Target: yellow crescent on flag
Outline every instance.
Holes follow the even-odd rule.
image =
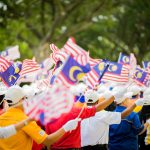
[[[72,66],[69,72],[69,76],[72,81],[76,81],[76,80],[73,76],[74,72],[77,71],[77,70],[82,72],[82,73],[78,74],[78,77],[76,78],[81,78],[79,77],[84,76],[83,75],[82,69],[81,68],[77,66],[73,66],[73,68]],[[81,74],[81,76],[79,75]]]
[[[104,62],[100,63],[98,66],[98,68],[101,72],[104,68]]]
[[[9,82],[11,82],[13,78],[16,80],[16,77],[12,75],[9,77]]]

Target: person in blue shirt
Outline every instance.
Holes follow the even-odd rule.
[[[148,127],[148,123],[145,123],[143,126],[141,123],[138,114],[134,112],[131,113],[131,114],[124,119],[123,118],[120,124],[115,124],[110,126],[109,133],[109,142],[108,146],[109,150],[138,150],[138,135],[143,133],[147,128]],[[130,101],[127,97],[126,99],[122,98],[121,100],[117,100],[117,106],[115,110],[113,111],[117,112],[121,112],[125,110],[130,104]],[[141,102],[141,106],[143,105]]]

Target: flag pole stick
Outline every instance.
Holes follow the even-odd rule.
[[[83,105],[81,110],[77,117],[77,118],[81,118],[80,117],[84,109],[86,104],[84,102],[84,105]]]

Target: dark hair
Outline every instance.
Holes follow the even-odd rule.
[[[4,96],[5,95],[0,95],[0,109],[3,109],[3,101],[2,103]]]
[[[10,100],[6,100],[9,106],[10,106],[14,105],[11,103],[14,101]]]

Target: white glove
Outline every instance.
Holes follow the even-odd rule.
[[[65,131],[66,132],[76,129],[78,125],[78,122],[82,119],[80,118],[76,118],[76,119],[68,121],[64,126],[63,124],[63,128]]]
[[[0,130],[0,138],[7,138],[15,134],[16,134],[16,130],[14,125],[9,125],[11,126],[1,127]]]
[[[100,85],[98,88],[97,92],[100,94],[102,94],[108,90],[108,87],[107,89],[105,85]]]
[[[136,106],[143,106],[145,101],[144,100],[143,98],[139,99],[135,101]]]

